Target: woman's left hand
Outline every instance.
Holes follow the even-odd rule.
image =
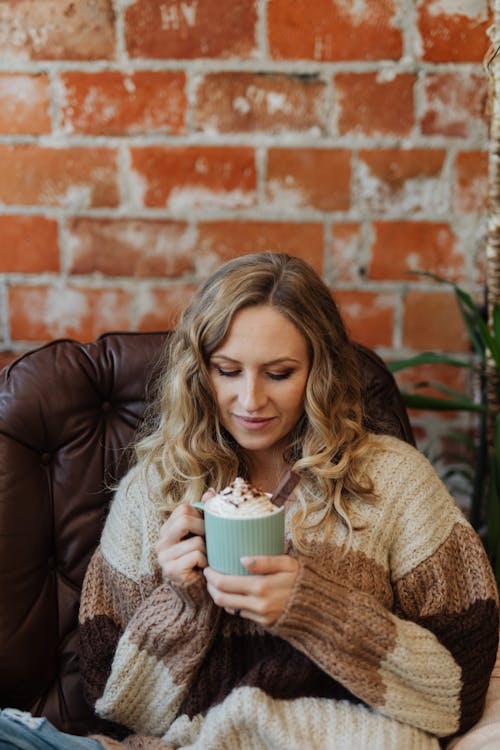
[[[208,567],[203,570],[207,580],[207,589],[215,604],[232,614],[236,613],[263,626],[271,626],[279,619],[286,607],[299,570],[298,560],[288,555],[260,556],[240,559],[242,563],[252,575],[248,576],[238,576],[224,575]]]

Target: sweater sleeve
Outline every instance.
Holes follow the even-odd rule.
[[[386,602],[375,585],[353,585],[346,575],[336,577],[314,558],[301,558],[299,574],[287,608],[272,630],[304,653],[359,698],[385,715],[444,738],[463,731],[479,719],[495,659],[498,640],[498,601],[495,581],[481,542],[458,509],[428,462],[412,448],[410,452],[410,468],[398,465],[398,482],[389,483],[386,497],[381,499],[388,513],[378,513],[384,528],[373,526],[372,549],[382,549],[387,557],[392,588],[392,602]],[[368,571],[364,581],[376,578],[376,563],[371,566],[367,548],[352,557]],[[406,492],[406,499],[396,505],[395,495]]]
[[[162,580],[154,555],[154,546],[158,536],[160,521],[149,499],[145,484],[136,476],[126,477],[117,490],[103,533],[100,545],[94,554],[85,576],[80,609],[80,636],[81,668],[86,695],[100,716],[113,722],[124,725],[133,731],[161,737],[171,724],[202,660],[213,639],[219,614],[208,594],[202,573],[190,586],[178,587]]]

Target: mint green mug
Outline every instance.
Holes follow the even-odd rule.
[[[192,505],[204,511],[206,549],[209,566],[221,573],[232,575],[246,575],[250,574],[240,562],[240,558],[246,556],[269,555],[280,555],[284,553],[285,541],[285,519],[284,506],[274,512],[262,516],[241,518],[218,516],[205,509],[204,504],[200,502]]]

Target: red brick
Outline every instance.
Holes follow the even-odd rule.
[[[324,211],[348,210],[350,206],[351,176],[351,154],[350,150],[330,149],[299,149],[269,149],[267,160],[266,198],[271,204],[287,209],[293,209],[297,207],[309,207]]]
[[[118,201],[116,153],[112,150],[93,146],[89,148],[49,148],[28,144],[21,145],[0,145],[0,202],[5,204],[34,205],[55,205],[76,208],[104,206],[116,206]]]
[[[362,225],[351,222],[339,222],[332,225],[332,243],[330,255],[332,272],[335,282],[344,281],[358,281],[363,272],[364,266],[364,244],[363,229]]]
[[[488,85],[486,75],[481,76],[472,74],[467,76],[458,73],[450,72],[428,74],[425,80],[424,89],[424,107],[421,125],[422,133],[426,135],[444,135],[450,137],[486,136],[488,118],[486,114],[487,90]]]
[[[380,73],[338,73],[334,79],[334,84],[338,111],[336,116],[338,132],[342,134],[357,133],[365,135],[381,135],[404,136],[410,133],[414,125],[414,95],[413,91],[416,78],[415,74],[403,73],[387,77]]]
[[[409,270],[431,272],[451,280],[464,279],[464,259],[457,246],[458,241],[449,225],[444,223],[395,221],[393,222],[374,222],[374,238],[371,250],[371,258],[368,270],[368,278],[376,280],[419,280],[420,276],[410,275]]]
[[[165,277],[176,277],[194,271],[193,260],[193,238],[187,224],[164,220],[75,218],[69,221],[68,226],[70,258],[69,265],[71,274],[79,274],[100,273],[108,276]]]
[[[470,342],[459,310],[452,291],[409,291],[404,298],[403,336],[403,347],[417,351],[422,350],[439,350],[447,352],[464,352],[470,350]]]
[[[254,252],[270,251],[275,252],[284,252],[304,259],[320,274],[323,269],[323,255],[324,251],[323,228],[321,224],[309,222],[291,223],[282,222],[221,221],[217,222],[206,222],[198,224],[198,245],[201,262],[204,270],[209,273],[216,269],[221,263],[238,256]]]
[[[402,34],[395,24],[397,5],[393,0],[365,0],[359,9],[352,7],[358,4],[341,0],[293,0],[272,0],[267,5],[267,19],[270,56],[276,59],[310,59],[321,61],[399,59],[402,53]]]
[[[335,290],[333,295],[340,309],[350,336],[355,340],[371,348],[392,346],[393,342],[394,314],[395,299],[390,295],[368,291]]]
[[[361,206],[365,209],[380,212],[397,210],[404,212],[444,210],[445,206],[443,193],[445,185],[442,174],[446,153],[444,149],[412,149],[408,150],[392,149],[378,149],[367,151],[361,151],[359,155],[359,167],[360,177],[356,192]]]
[[[2,0],[0,10],[0,44],[3,60],[78,60],[113,59],[115,46],[115,20],[112,0],[89,0],[85,2],[74,2],[74,0]]]
[[[325,126],[325,84],[314,76],[300,76],[280,74],[259,74],[238,72],[234,73],[211,73],[201,78],[197,87],[193,123],[197,130],[212,132],[240,132],[265,131],[269,133],[277,133],[287,131],[323,130]]]
[[[53,220],[38,216],[28,216],[0,215],[0,234],[1,240],[0,263],[0,273],[31,273],[56,272],[60,270],[58,233],[57,223]]]
[[[172,330],[176,326],[181,313],[190,301],[198,287],[193,284],[182,284],[163,288],[140,290],[136,302],[138,318],[136,329],[140,331],[157,331]]]
[[[61,75],[63,89],[62,126],[66,132],[93,134],[153,133],[156,131],[177,134],[186,132],[185,117],[187,102],[185,87],[185,74],[181,72],[165,71],[140,71],[127,75],[114,71],[94,73],[70,72]]]
[[[422,46],[422,59],[434,62],[481,62],[489,46],[488,29],[492,21],[491,13],[488,9],[488,0],[454,0],[450,3],[445,0],[417,0],[418,14],[417,24]]]
[[[30,341],[45,341],[60,337],[71,337],[84,341],[89,341],[107,330],[127,330],[131,329],[130,318],[130,298],[128,292],[121,289],[98,289],[75,287],[58,287],[17,285],[10,287],[8,295],[11,339],[15,340]]]
[[[257,20],[256,0],[171,0],[161,3],[156,0],[137,0],[125,10],[125,30],[127,50],[132,57],[155,58],[161,59],[172,58],[183,58],[188,59],[204,57],[223,58],[231,57],[246,58],[251,56],[255,49],[256,26]]]
[[[131,149],[132,165],[138,183],[137,200],[145,206],[158,207],[168,207],[172,209],[189,209],[195,206],[220,206],[232,208],[254,205],[256,200],[256,178],[254,149],[245,147],[148,147]]]
[[[482,212],[487,210],[488,190],[488,153],[484,152],[475,151],[457,153],[455,168],[455,179],[453,183],[453,207],[456,212]]]
[[[9,135],[40,134],[51,132],[51,121],[49,113],[49,84],[48,77],[43,74],[5,74],[0,74],[0,133]]]

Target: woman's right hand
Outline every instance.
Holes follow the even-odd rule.
[[[188,504],[181,504],[174,509],[169,517],[162,525],[156,547],[157,558],[165,578],[178,585],[189,584],[198,578],[201,570],[207,566],[207,562],[204,535],[204,521],[200,511]],[[212,494],[209,490],[201,499],[205,500]]]

